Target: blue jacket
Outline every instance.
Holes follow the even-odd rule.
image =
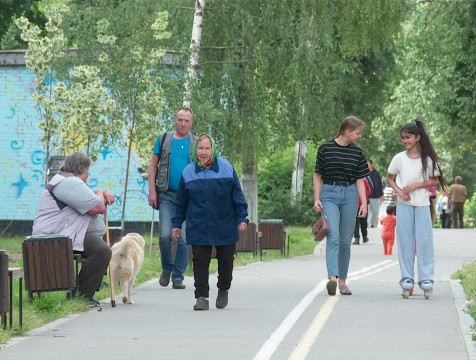
[[[182,174],[177,195],[177,201],[175,215],[172,219],[172,228],[181,228],[184,220],[186,220],[186,240],[188,245],[227,245],[235,243],[239,240],[238,224],[242,222],[248,223],[247,216],[247,204],[234,168],[227,160],[216,158],[209,169],[201,170],[194,161],[186,166]]]

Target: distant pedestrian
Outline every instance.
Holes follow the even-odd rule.
[[[398,251],[401,274],[400,286],[403,290],[403,297],[408,298],[414,285],[414,278],[415,246],[418,254],[418,284],[428,299],[433,289],[434,281],[434,250],[431,215],[429,209],[429,202],[428,189],[432,186],[441,185],[444,189],[444,181],[437,157],[423,124],[420,120],[416,121],[402,126],[400,130],[401,141],[406,150],[394,156],[388,168],[387,183],[397,192],[397,224],[396,228],[398,243]]]
[[[372,160],[367,159],[368,169],[369,167],[370,174],[369,176],[372,182],[373,186],[371,189],[372,190],[369,197],[368,227],[377,227],[378,224],[380,203],[384,201],[383,187],[382,180],[380,173],[374,168]]]
[[[362,218],[357,213],[356,217],[356,221],[354,233],[354,240],[353,245],[359,245],[360,243],[360,231],[358,230],[361,230],[363,241],[363,243],[367,243],[369,241],[367,227],[367,216]],[[363,178],[365,186],[366,195],[367,201],[369,200],[369,196],[371,192],[371,187],[369,183],[371,181],[368,177],[368,176]],[[359,210],[362,204],[361,200],[359,198]]]
[[[352,116],[343,119],[338,133],[335,138],[320,145],[317,153],[315,171],[313,178],[314,196],[314,208],[318,213],[322,212],[327,218],[331,230],[327,235],[326,261],[328,276],[327,290],[329,295],[335,295],[338,284],[341,295],[351,295],[352,293],[346,284],[350,259],[352,236],[354,231],[357,212],[363,219],[367,214],[367,201],[365,191],[365,186],[363,178],[369,174],[364,152],[355,144],[362,136],[364,124],[360,119]],[[359,210],[358,206],[358,197],[363,201]]]
[[[396,200],[395,192],[392,187],[386,185],[383,191],[385,200],[384,203],[387,206],[392,205],[396,205],[395,198]]]
[[[441,227],[444,228],[450,228],[451,226],[451,218],[450,213],[449,202],[448,191],[444,190],[440,196],[437,201],[436,210],[440,217]]]
[[[462,176],[456,176],[455,179],[454,184],[451,185],[449,189],[449,197],[451,209],[452,222],[454,228],[463,228],[464,222],[463,218],[464,216],[464,204],[467,198],[467,192],[466,188],[462,183]]]
[[[392,255],[392,252],[395,239],[395,235],[396,221],[395,213],[396,207],[393,205],[388,205],[386,211],[387,215],[382,218],[381,223],[383,227],[381,235],[383,242],[384,251],[384,255]]]

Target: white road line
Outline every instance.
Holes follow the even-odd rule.
[[[307,308],[319,293],[325,289],[328,280],[324,279],[318,283],[318,284],[314,289],[304,296],[302,300],[293,309],[263,345],[259,351],[253,359],[254,360],[269,360],[274,353],[281,342]],[[372,270],[372,269],[380,267],[392,261],[390,260],[386,260],[379,263],[359,270],[349,274],[349,277],[358,275]]]
[[[293,350],[288,360],[305,360],[311,348],[315,342],[319,334],[332,312],[340,296],[339,294],[334,297],[329,298],[323,305],[311,324]],[[362,271],[355,272],[353,277],[349,277],[347,283],[369,276],[382,271],[388,268],[398,264],[398,262],[393,262],[387,265],[366,273],[362,273]],[[359,275],[355,276],[358,272]],[[370,268],[376,268],[374,266]]]

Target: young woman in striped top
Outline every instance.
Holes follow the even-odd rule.
[[[367,215],[367,203],[364,182],[363,178],[369,174],[366,158],[361,148],[355,145],[360,138],[365,124],[358,118],[351,116],[343,119],[338,133],[335,138],[320,145],[317,154],[315,172],[313,177],[314,195],[314,208],[318,213],[322,212],[327,218],[330,228],[327,238],[326,255],[326,262],[329,280],[327,284],[328,295],[336,295],[337,284],[342,295],[352,295],[346,284],[346,280],[350,261],[350,248],[356,220],[356,213],[363,218]],[[359,209],[359,197],[362,203]]]

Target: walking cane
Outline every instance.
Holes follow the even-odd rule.
[[[111,263],[110,261],[108,266],[109,268],[108,274],[109,273],[110,288],[111,296],[110,294],[111,301],[111,305],[112,307],[116,307],[115,298],[115,293],[114,289],[115,285],[114,283]],[[105,216],[106,235],[107,245],[110,246],[109,228],[108,225],[107,206],[106,204],[106,208],[104,216]]]

